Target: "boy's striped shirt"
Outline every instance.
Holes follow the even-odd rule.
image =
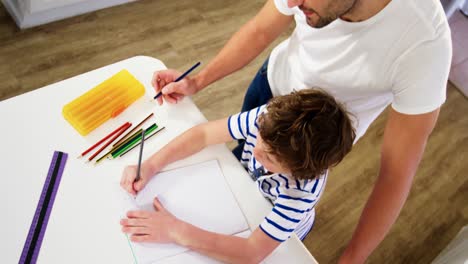
[[[228,120],[228,128],[231,135],[234,139],[245,139],[245,144],[241,159],[241,164],[245,167],[256,182],[260,192],[274,204],[272,211],[268,214],[260,225],[261,230],[273,239],[281,242],[287,240],[293,231],[302,240],[312,227],[315,215],[315,206],[320,197],[326,182],[326,174],[313,180],[297,180],[290,176],[282,173],[268,173],[263,167],[255,158],[253,151],[256,144],[259,126],[258,121],[259,116],[267,110],[265,104],[249,111],[233,115]]]

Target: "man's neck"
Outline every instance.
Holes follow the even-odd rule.
[[[353,7],[346,13],[342,16],[340,18],[346,21],[353,22],[360,22],[368,19],[372,17],[384,9],[385,7],[391,0],[357,0]]]

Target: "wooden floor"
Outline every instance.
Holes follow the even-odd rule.
[[[107,9],[23,31],[18,30],[4,8],[0,6],[0,101],[32,90],[136,55],[145,55],[159,58],[169,67],[182,70],[199,60],[207,63],[239,27],[257,12],[263,4],[263,0],[226,0],[222,1],[204,0],[142,0],[129,4]],[[449,242],[463,226],[468,224],[468,100],[449,83],[447,101],[442,109],[438,124],[431,137],[408,200],[398,220],[385,239],[369,258],[368,263],[429,263]],[[379,117],[345,160],[333,170],[324,196],[318,206],[318,215],[314,230],[303,242],[320,263],[335,263],[351,236],[361,211],[375,181],[379,166],[379,148],[381,143],[386,114]],[[237,112],[240,108],[245,90],[257,69],[268,55],[273,46],[247,67],[235,74],[210,86],[192,98],[210,121]]]

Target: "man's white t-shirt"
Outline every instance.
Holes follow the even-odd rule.
[[[333,95],[354,115],[357,139],[363,135],[372,121],[391,103],[394,110],[406,114],[420,114],[433,111],[442,105],[446,97],[446,87],[452,56],[450,28],[439,0],[393,0],[377,14],[363,22],[348,22],[338,19],[320,30],[308,26],[304,13],[297,7],[289,8],[286,0],[274,0],[278,10],[285,15],[293,15],[297,26],[291,36],[276,47],[271,53],[268,65],[268,80],[274,96],[283,95],[299,89],[319,87]]]

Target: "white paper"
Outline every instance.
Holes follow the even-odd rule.
[[[213,160],[160,173],[151,179],[142,191],[134,198],[129,195],[125,196],[123,203],[124,212],[137,209],[144,210],[154,210],[152,203],[156,195],[164,207],[175,216],[180,219],[208,231],[230,235],[237,234],[249,229],[246,221],[224,177],[217,161]],[[139,243],[130,242],[133,252],[139,264],[152,263],[167,257],[177,255],[189,249],[173,244]]]

